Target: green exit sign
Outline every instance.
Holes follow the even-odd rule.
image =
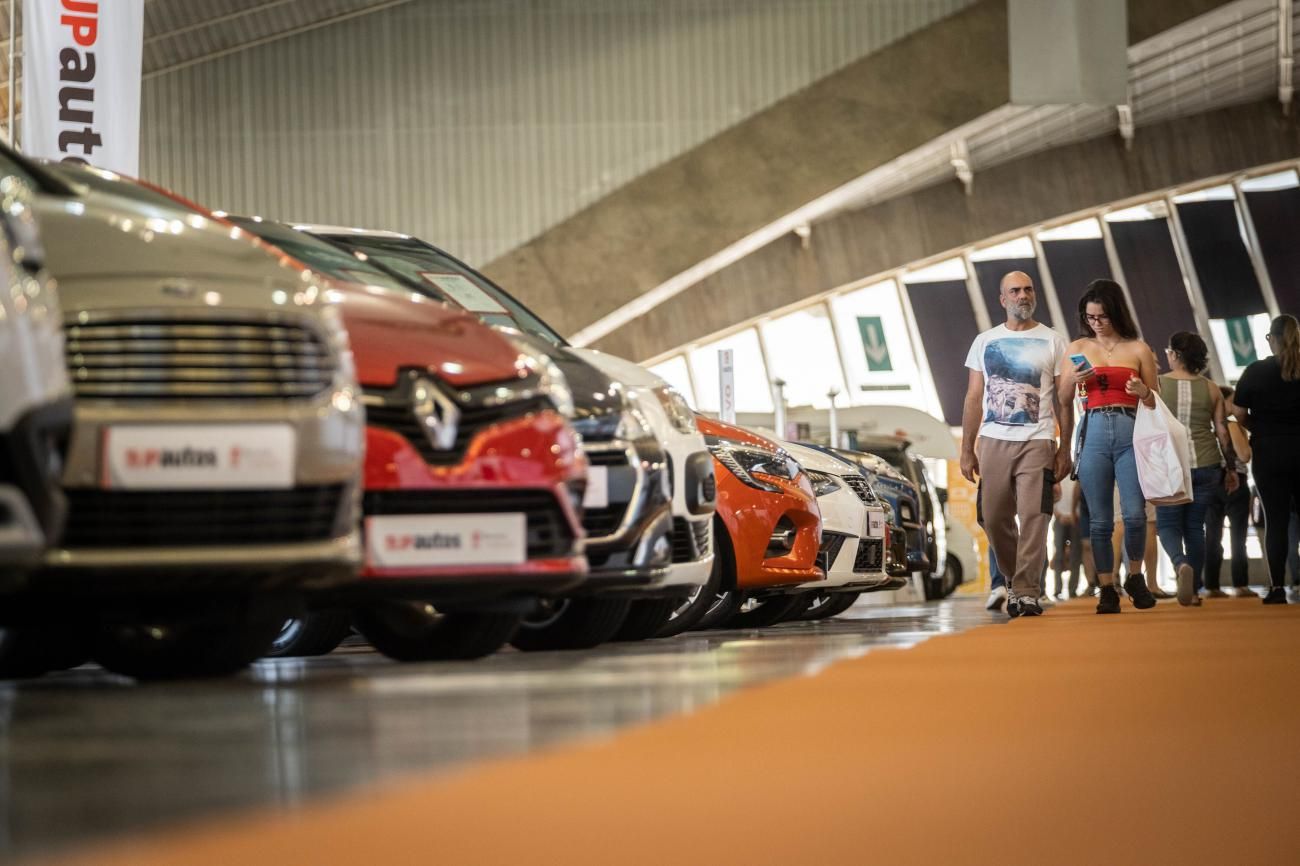
[[[1248,317],[1229,318],[1225,322],[1229,335],[1235,366],[1244,368],[1258,359]]]
[[[877,316],[860,316],[857,320],[869,372],[888,372],[893,370],[892,363],[883,325],[882,318]]]

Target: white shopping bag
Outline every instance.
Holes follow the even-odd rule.
[[[1133,444],[1140,484],[1146,501],[1156,505],[1177,505],[1192,502],[1190,441],[1186,428],[1173,414],[1162,400],[1157,397],[1154,409],[1139,402],[1133,436]]]

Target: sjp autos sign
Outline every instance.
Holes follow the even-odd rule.
[[[143,29],[143,0],[23,0],[23,101],[22,148],[29,155],[64,161],[82,162],[133,176],[138,174],[139,132]]]

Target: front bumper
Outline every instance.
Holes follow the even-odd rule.
[[[250,585],[315,588],[350,580],[360,559],[358,479],[362,453],[363,412],[351,386],[341,379],[314,398],[295,401],[124,401],[78,400],[63,484],[70,506],[62,544],[48,551],[37,582],[108,593],[116,588],[132,593],[175,580],[217,588],[226,580],[232,588]],[[273,490],[219,489],[114,489],[108,480],[104,451],[107,432],[118,427],[277,424],[293,430],[294,453],[292,486]]]
[[[608,593],[652,595],[680,591],[670,585],[672,550],[671,480],[667,456],[655,438],[644,437],[633,441],[588,442],[582,446],[590,466],[605,467],[608,486],[606,506],[584,510],[583,525],[587,532],[586,554],[590,569],[587,580],[575,593],[584,595]]]
[[[587,571],[577,505],[584,476],[573,435],[558,413],[543,411],[496,424],[476,435],[459,465],[431,467],[403,433],[375,426],[367,427],[366,491],[362,501],[369,535],[371,519],[389,516],[427,516],[435,528],[439,516],[523,514],[525,519],[525,561],[513,564],[393,566],[380,563],[372,546],[378,541],[370,537],[360,582],[341,591],[346,595],[394,595],[439,601],[460,599],[479,600],[516,594],[559,594],[580,586]]]

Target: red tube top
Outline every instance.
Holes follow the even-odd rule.
[[[1097,374],[1084,383],[1086,394],[1086,408],[1090,410],[1107,406],[1123,406],[1136,408],[1139,401],[1137,396],[1128,394],[1125,390],[1126,383],[1132,378],[1138,378],[1138,371],[1125,367],[1102,366],[1094,368]]]

